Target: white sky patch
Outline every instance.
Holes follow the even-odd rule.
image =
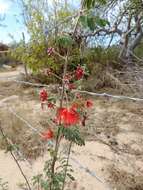
[[[7,0],[8,1],[0,0],[0,14],[4,14],[8,12],[10,8],[11,4],[11,2]]]
[[[67,0],[67,3],[71,4],[76,7],[80,4],[80,0],[76,1],[78,0]],[[61,3],[61,4],[65,2],[65,0],[48,0],[48,4],[49,6],[53,6],[53,4],[54,2]]]

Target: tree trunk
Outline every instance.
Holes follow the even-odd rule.
[[[28,79],[28,72],[26,63],[22,63],[24,64],[24,70],[26,79]],[[23,32],[22,34],[23,40],[23,45],[25,50],[25,36]]]
[[[130,64],[132,61],[132,60],[135,48],[139,45],[143,37],[143,32],[140,32],[132,42],[130,45],[129,43],[129,45],[126,52],[126,56]]]

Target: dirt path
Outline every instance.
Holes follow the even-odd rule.
[[[20,66],[15,69],[17,70],[10,71],[0,72],[0,81],[6,81],[12,79],[16,79],[20,74],[21,73],[23,72],[23,68]]]
[[[107,186],[106,182],[104,182],[104,176],[102,171],[103,169],[103,164],[96,158],[98,157],[91,156],[91,146],[94,147],[92,151],[92,154],[103,154],[106,148],[105,146],[100,146],[98,143],[88,142],[85,147],[83,151],[77,147],[73,148],[74,153],[72,156],[72,160],[70,161],[72,165],[75,172],[75,176],[77,180],[75,183],[70,185],[71,187],[76,185],[78,187],[73,189],[79,190],[83,189],[88,190],[108,190],[108,186]],[[9,154],[5,154],[2,150],[0,153],[0,177],[9,182],[9,189],[12,190],[18,190],[20,189],[16,186],[24,181],[15,163]],[[36,175],[40,173],[44,165],[42,164],[46,161],[47,157],[45,154],[44,156],[39,158],[35,161],[33,162],[31,167],[27,164],[21,161],[21,165],[24,169],[25,174],[26,174],[29,179],[35,174]],[[90,174],[85,171],[86,170],[80,167],[79,164],[83,166],[87,169],[93,171],[91,172],[95,173],[96,177],[94,177]],[[111,154],[107,156],[112,157],[112,153]],[[85,155],[85,151],[86,153],[88,155]],[[75,161],[76,159],[79,163]],[[100,182],[101,179],[103,182]],[[102,147],[102,151],[101,153],[101,149]]]
[[[19,71],[8,71],[10,72],[6,72],[0,73],[0,80],[3,79],[10,78],[13,77],[11,78],[18,76],[19,75]]]

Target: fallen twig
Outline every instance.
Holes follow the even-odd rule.
[[[90,95],[92,96],[96,96],[107,97],[114,98],[122,100],[129,99],[127,100],[139,101],[143,101],[143,98],[132,97],[119,95],[115,95],[109,94],[105,92],[106,93],[98,93],[86,91],[78,90],[72,90],[73,93],[77,93],[77,92]],[[38,83],[24,82],[26,81],[11,80],[18,83],[25,84],[33,86],[42,87],[48,87],[50,90],[50,86],[48,85],[46,85]]]
[[[122,100],[129,99],[127,100],[139,101],[143,101],[143,98],[138,98],[126,96],[114,95],[113,95],[106,93],[99,93],[84,91],[78,90],[74,90],[71,92],[75,93],[79,92],[77,93],[87,94],[92,96],[96,96],[107,97],[114,98]]]

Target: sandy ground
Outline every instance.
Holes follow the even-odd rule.
[[[15,78],[19,76],[19,74],[23,72],[23,68],[22,67],[18,67],[14,70],[12,71],[8,70],[10,71],[0,72],[0,81],[6,81],[4,80]]]
[[[71,184],[71,189],[84,190],[102,190],[113,189],[111,180],[112,176],[111,171],[113,167],[127,172],[126,176],[127,180],[124,184],[128,184],[128,173],[131,174],[142,177],[143,169],[143,149],[142,145],[143,141],[143,106],[142,104],[129,101],[124,102],[120,101],[105,99],[95,99],[94,104],[95,108],[91,112],[91,117],[85,130],[87,135],[87,139],[85,147],[83,148],[75,146],[73,147],[71,163],[75,171],[75,176],[77,180],[77,184]],[[26,97],[20,98],[19,90],[13,92],[13,86],[11,90],[9,85],[4,86],[2,85],[0,92],[0,101],[2,102],[4,98],[12,96],[17,96],[12,102],[10,101],[3,102],[0,111],[1,116],[3,116],[2,112],[7,110],[7,108],[12,107],[15,111],[19,112],[23,110],[25,114],[24,116],[26,120],[32,119],[31,120],[32,125],[40,126],[40,121],[34,122],[38,115],[44,115],[40,111],[40,105],[38,101],[30,99],[27,90],[23,91]],[[6,155],[2,149],[0,152],[0,177],[9,182],[9,189],[12,190],[21,190],[17,185],[24,181],[15,163],[8,152]],[[25,162],[21,162],[24,171],[29,178],[40,172],[43,167],[43,164],[47,157],[45,153],[43,156],[38,158],[34,161],[32,161],[32,165],[30,166]],[[0,78],[12,77],[17,75],[19,71],[14,72],[0,73]],[[117,184],[117,190],[131,190],[129,189],[120,187],[116,182],[114,188]],[[143,185],[139,189],[135,188],[133,189],[142,190]],[[119,179],[118,183],[123,183]],[[5,122],[2,123],[6,126]]]
[[[107,148],[106,146],[100,145],[97,143],[91,142],[87,142],[83,152],[82,149],[76,148],[74,148],[75,152],[73,156],[72,154],[72,160],[70,161],[72,165],[75,172],[75,176],[77,180],[77,189],[82,189],[83,187],[88,190],[96,190],[96,189],[100,190],[104,190],[108,189],[108,186],[104,180],[104,176],[102,171],[104,170],[105,164],[102,160],[102,163],[98,158],[93,155],[97,155],[102,156],[105,152]],[[16,190],[20,189],[16,186],[21,183],[19,182],[24,182],[23,178],[20,173],[17,167],[17,166],[9,154],[5,154],[2,150],[0,153],[0,176],[5,180],[9,182],[9,189],[12,190]],[[31,164],[33,165],[29,167],[28,163],[21,162],[21,165],[24,169],[25,174],[30,178],[31,177],[35,174],[36,174],[40,173],[43,167],[43,164],[47,157],[45,154],[44,156],[39,158]],[[97,178],[92,176],[88,173],[82,168],[79,168],[79,163],[90,170],[94,172],[98,179]],[[113,158],[113,157],[112,153],[108,155],[109,158]],[[80,163],[75,162],[76,159]],[[103,182],[98,181],[102,179]],[[92,150],[92,155],[90,155]]]

